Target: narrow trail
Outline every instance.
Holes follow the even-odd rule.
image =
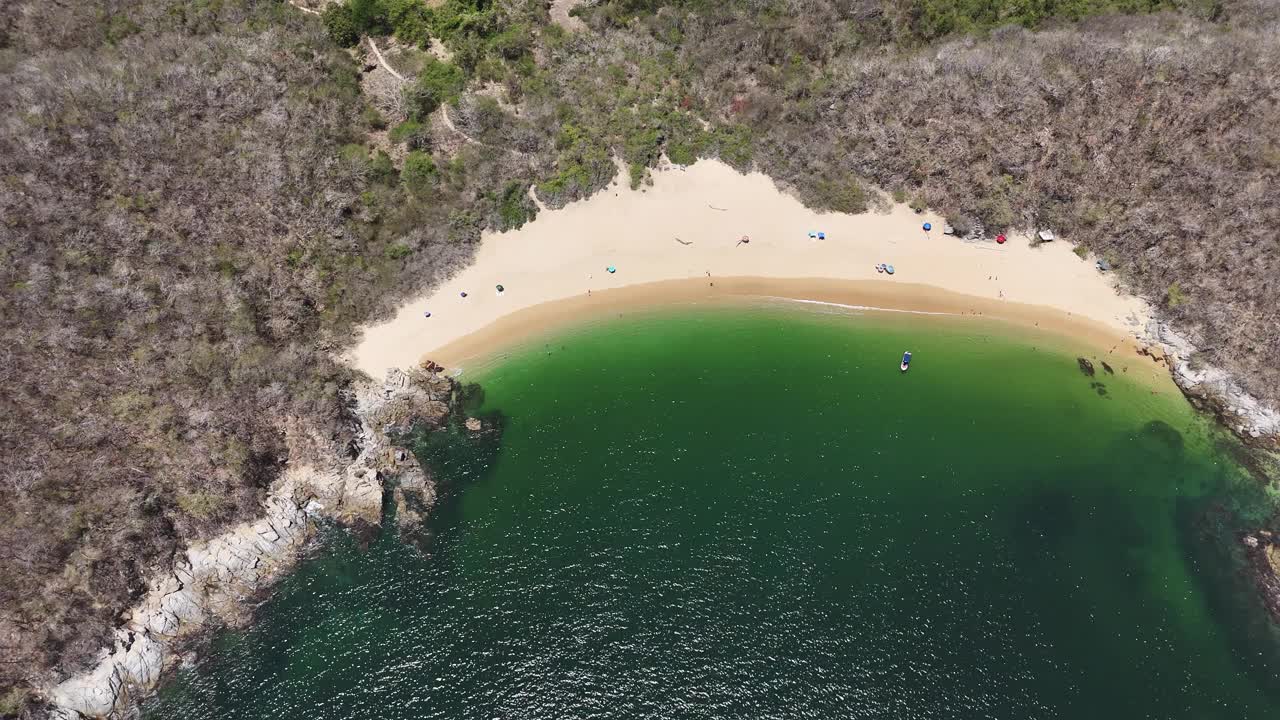
[[[466,143],[512,153],[521,156],[527,156],[528,153],[509,148],[487,144],[472,137],[454,124],[448,112],[448,104],[440,106],[440,114],[444,125],[447,129],[461,138]],[[366,36],[368,46],[381,67],[387,71],[391,76],[402,83],[407,83],[411,81],[393,68],[386,60],[372,37]],[[301,5],[294,0],[287,0],[290,5],[303,12],[317,16],[323,14],[318,11]]]
[[[407,82],[407,79],[388,64],[375,43],[372,37],[366,37],[367,41],[370,48],[381,66],[390,74],[402,82]]]
[[[289,4],[297,9],[309,14],[316,15],[318,16],[322,14],[321,12],[310,8],[305,7],[299,4],[293,0],[288,0]]]
[[[466,143],[505,152],[511,153],[520,157],[527,158],[530,154],[517,149],[486,143],[472,137],[454,124],[448,112],[449,108],[448,104],[442,104],[439,111],[444,125],[448,129],[463,139]]]
[[[449,115],[447,104],[442,104],[440,110],[443,123],[449,130],[458,135],[467,143],[482,146],[486,146],[482,142],[470,136],[465,132],[455,126]]]

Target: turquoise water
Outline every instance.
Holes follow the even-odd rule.
[[[445,478],[444,496],[421,552],[386,533],[363,551],[339,531],[276,592],[251,630],[223,633],[196,668],[187,670],[145,709],[147,718],[1175,718],[1263,718],[1280,710],[1276,636],[1237,565],[1230,533],[1264,513],[1268,499],[1227,458],[1220,439],[1176,397],[1125,379],[1125,359],[1109,358],[1118,374],[1085,377],[1071,355],[1033,338],[1008,339],[969,322],[772,308],[632,314],[531,346],[479,371],[484,407],[505,425],[500,444],[437,434],[417,446]],[[896,370],[905,349],[915,353],[911,373]]]

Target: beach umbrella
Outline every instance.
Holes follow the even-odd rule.
[[[886,265],[884,269],[886,273],[891,275],[895,273],[894,266],[892,265]]]
[[[464,291],[460,293],[460,297],[465,298],[467,297],[467,293]]]
[[[924,231],[929,232],[931,229],[931,223],[927,222],[926,221],[923,225],[923,227]]]
[[[612,274],[616,272],[616,267],[611,265],[607,267],[607,271]]]
[[[808,233],[808,237],[812,239],[816,237],[817,235],[818,234],[814,231],[809,231]]]
[[[1002,244],[1006,242],[1006,236],[1002,234],[996,236],[996,241],[998,244]]]
[[[430,318],[432,315],[433,314],[429,311],[425,311],[424,313],[424,317],[426,318]]]
[[[819,240],[820,239],[825,239],[825,232],[818,232],[817,236]]]
[[[496,287],[497,292],[500,293],[504,292],[504,286],[500,284],[499,283]]]

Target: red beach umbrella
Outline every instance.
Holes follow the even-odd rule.
[[[998,244],[1002,244],[1006,242],[1006,236],[1002,234],[996,236],[996,241]]]

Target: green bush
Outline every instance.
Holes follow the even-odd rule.
[[[353,143],[342,146],[339,150],[338,156],[340,165],[350,172],[357,175],[366,171],[369,161],[369,152],[363,145]]]
[[[537,209],[528,198],[529,183],[514,181],[507,184],[498,202],[498,213],[500,220],[498,229],[503,231],[518,228],[534,218]]]
[[[1130,13],[1172,9],[1182,4],[1171,0],[1055,0],[1036,2],[1021,0],[911,0],[907,16],[911,18],[908,32],[916,41],[928,41],[957,33],[974,33],[1005,24],[1017,24],[1034,28],[1048,18],[1055,17],[1076,20],[1092,15],[1123,12]],[[1213,15],[1211,9],[1203,14]]]
[[[412,249],[407,244],[401,243],[395,243],[387,247],[384,252],[384,256],[390,260],[400,260],[412,253]]]
[[[17,717],[26,705],[29,698],[29,693],[25,688],[17,687],[12,687],[0,697],[0,716],[7,717]]]
[[[1166,302],[1169,308],[1175,308],[1186,303],[1187,298],[1184,292],[1181,288],[1178,282],[1174,282],[1167,288],[1166,295]]]
[[[497,11],[494,4],[485,0],[448,0],[433,11],[431,32],[452,48],[457,41],[467,38],[482,38],[490,36],[497,31],[498,23]]]
[[[667,157],[673,164],[680,165],[690,165],[697,161],[697,149],[695,145],[684,142],[671,142],[667,148]]]
[[[718,126],[713,133],[711,141],[720,159],[739,170],[748,170],[752,164],[753,148],[751,129],[743,125]]]
[[[372,180],[386,184],[391,184],[397,179],[397,171],[389,155],[384,150],[378,150],[369,163],[368,168],[370,176]]]
[[[424,191],[433,185],[438,175],[437,168],[433,159],[429,154],[419,151],[412,151],[406,156],[401,174],[401,180],[410,191],[416,193]]]
[[[393,128],[389,134],[389,139],[394,143],[404,143],[410,150],[429,149],[431,145],[429,129],[423,124],[415,120],[406,120]]]
[[[367,126],[373,130],[384,130],[387,126],[386,120],[378,110],[372,106],[366,106],[361,114],[362,119]]]
[[[530,51],[533,43],[533,38],[528,28],[521,24],[514,24],[491,38],[489,42],[489,47],[500,56],[509,60],[518,59]]]
[[[212,492],[202,491],[180,492],[177,497],[177,504],[182,511],[188,515],[199,520],[207,521],[217,517],[229,509],[230,500],[224,496]]]
[[[395,35],[401,41],[414,46],[424,47],[429,43],[430,35],[431,13],[422,0],[382,0],[388,22],[392,28]]]
[[[855,178],[849,178],[844,180],[829,180],[825,179],[818,181],[816,189],[815,205],[821,208],[848,214],[858,214],[868,211],[868,195],[862,184]]]
[[[359,31],[353,18],[350,8],[342,4],[330,4],[323,13],[322,21],[330,38],[338,45],[344,47],[354,46],[359,40]]]
[[[455,101],[465,84],[465,77],[462,69],[452,64],[429,58],[421,71],[417,82],[406,94],[412,117],[420,121],[444,103]]]

